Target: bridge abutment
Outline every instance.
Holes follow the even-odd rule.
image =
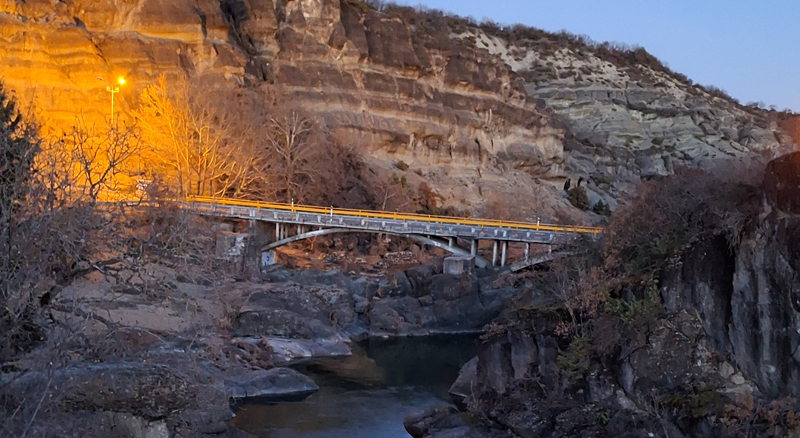
[[[465,274],[470,274],[474,271],[475,263],[475,257],[470,255],[454,255],[445,258],[443,262],[443,273],[450,275],[459,276]]]

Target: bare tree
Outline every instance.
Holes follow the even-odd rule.
[[[247,184],[246,174],[258,167],[251,161],[256,158],[251,154],[244,160],[239,142],[247,133],[249,127],[241,123],[238,114],[226,104],[233,100],[223,92],[217,92],[214,99],[202,98],[192,93],[186,83],[168,85],[163,75],[155,84],[145,89],[141,96],[142,104],[135,112],[145,140],[150,146],[150,155],[157,165],[150,171],[162,174],[162,178],[176,187],[180,195],[203,195],[218,196]],[[206,102],[215,102],[213,107]]]
[[[268,166],[268,171],[274,175],[275,183],[274,189],[277,197],[289,202],[305,194],[307,187],[312,185],[319,172],[319,168],[325,164],[316,162],[320,155],[319,143],[310,120],[293,110],[291,113],[283,117],[272,117],[269,121],[269,131],[267,137],[268,150],[273,156],[272,162]]]
[[[102,191],[112,192],[116,190],[119,181],[118,177],[124,170],[130,159],[139,152],[139,138],[132,126],[122,129],[111,127],[104,132],[100,132],[94,127],[88,127],[82,118],[78,118],[64,146],[71,149],[71,157],[77,172],[76,182],[78,187],[82,187],[83,195],[87,195],[92,203],[96,202]]]
[[[414,204],[408,193],[408,188],[403,185],[395,174],[391,177],[373,184],[377,205],[380,210],[387,211],[394,211],[398,212],[408,210]]]

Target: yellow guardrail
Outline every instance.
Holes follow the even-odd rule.
[[[238,199],[219,198],[196,196],[188,196],[187,202],[214,204],[224,206],[279,210],[285,211],[359,217],[370,219],[376,218],[381,219],[407,220],[443,224],[463,225],[484,227],[488,226],[530,230],[589,234],[596,235],[602,232],[601,228],[592,227],[566,226],[485,219],[475,219],[407,213],[395,213],[383,211],[378,211],[332,208],[254,201]]]

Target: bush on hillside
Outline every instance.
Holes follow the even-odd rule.
[[[589,208],[589,200],[586,192],[584,187],[571,187],[568,192],[568,198],[570,203],[575,207],[584,211],[587,211]]]
[[[605,232],[604,252],[607,259],[606,268],[619,275],[625,273],[651,276],[665,264],[667,260],[676,256],[687,246],[704,237],[722,235],[732,243],[736,243],[743,229],[757,214],[760,204],[760,186],[764,164],[757,159],[747,164],[732,161],[722,162],[717,169],[705,170],[685,168],[677,168],[674,175],[657,181],[653,180],[641,183],[630,206],[614,213]]]
[[[592,209],[593,212],[599,215],[604,216],[610,216],[611,212],[609,204],[600,199],[595,205]]]

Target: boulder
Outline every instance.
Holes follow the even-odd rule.
[[[352,353],[346,339],[335,340],[319,339],[291,339],[271,337],[261,338],[265,344],[271,348],[270,360],[274,364],[280,365],[315,357],[327,357],[348,356]]]
[[[19,374],[0,374],[0,386],[10,385],[12,398],[21,397],[41,389],[48,388],[58,394],[58,402],[61,412],[114,412],[128,415],[111,420],[130,430],[143,430],[159,434],[163,433],[163,427],[158,423],[165,420],[170,431],[176,429],[174,422],[180,418],[191,419],[195,426],[194,430],[213,428],[228,421],[233,415],[229,408],[227,395],[216,386],[211,375],[199,369],[191,369],[191,364],[184,361],[182,366],[170,366],[162,364],[119,362],[101,363],[42,372],[33,371]]]
[[[258,398],[268,400],[300,400],[317,391],[319,387],[308,377],[298,372],[288,368],[274,368],[267,370],[259,370],[244,374],[227,377],[224,381],[225,389],[230,398]]]
[[[458,408],[465,411],[468,403],[468,399],[472,394],[473,389],[477,383],[476,381],[477,375],[478,357],[476,356],[461,367],[458,377],[449,390],[449,394]]]

